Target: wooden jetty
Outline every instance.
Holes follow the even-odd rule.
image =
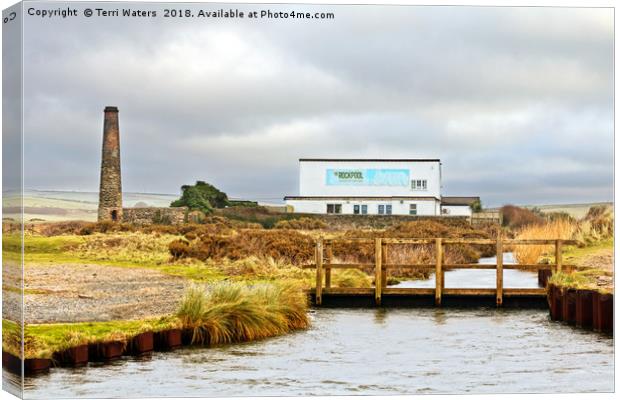
[[[309,291],[315,306],[344,305],[378,306],[401,305],[426,305],[430,306],[480,304],[494,304],[499,307],[506,305],[513,306],[532,306],[547,307],[546,288],[504,288],[504,269],[514,269],[528,271],[574,269],[572,265],[564,265],[562,261],[562,247],[566,244],[576,244],[573,240],[534,240],[504,239],[500,237],[496,240],[490,239],[403,238],[317,239],[315,263],[306,267],[316,269],[316,286]],[[495,264],[452,264],[444,263],[444,250],[446,246],[463,244],[476,245],[495,245],[497,257]],[[491,269],[496,271],[496,288],[445,288],[445,271],[456,269]],[[555,247],[555,264],[503,264],[504,247],[517,246],[543,245]],[[386,262],[390,246],[395,244],[424,245],[435,245],[435,264],[391,264]],[[387,288],[387,271],[391,269],[405,269],[408,268],[435,271],[435,288]],[[363,243],[374,247],[374,263],[334,263],[333,244],[338,241]],[[332,269],[361,269],[367,271],[374,268],[374,287],[366,288],[348,288],[332,287],[331,282]]]

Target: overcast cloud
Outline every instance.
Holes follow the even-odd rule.
[[[611,201],[613,192],[613,9],[344,6],[298,6],[294,9],[335,12],[335,21],[172,20],[161,18],[139,20],[118,18],[47,20],[31,17],[25,20],[25,184],[27,188],[95,191],[98,187],[103,108],[109,104],[120,107],[123,189],[135,192],[177,193],[180,186],[200,179],[213,183],[233,197],[273,201],[298,193],[298,157],[440,158],[443,162],[444,195],[480,195],[485,205]],[[135,8],[162,10],[162,5],[135,4]],[[210,11],[222,6],[194,5]],[[273,10],[290,10],[291,6],[270,6]],[[237,8],[247,10],[268,7],[254,5]],[[81,2],[74,5],[80,11],[87,6]]]

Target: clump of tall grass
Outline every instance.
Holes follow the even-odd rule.
[[[307,328],[309,324],[307,313],[307,298],[299,286],[288,284],[260,284],[252,286],[229,283],[221,283],[207,288],[196,286],[189,287],[176,313],[183,326],[193,331],[192,343],[201,344],[217,344],[250,341],[283,334],[294,330]]]
[[[576,224],[567,219],[557,219],[542,224],[530,225],[525,227],[516,235],[516,239],[559,239],[568,240],[572,238],[576,228]],[[519,264],[535,264],[544,253],[549,253],[553,251],[553,246],[549,245],[517,245],[512,249]]]
[[[586,245],[594,244],[600,241],[613,237],[614,225],[614,215],[613,210],[610,206],[603,205],[591,207],[585,217],[580,221],[576,232],[575,239]]]
[[[548,282],[556,286],[561,287],[575,289],[587,289],[605,291],[606,288],[599,287],[597,283],[597,278],[601,276],[608,276],[613,274],[612,272],[599,269],[589,269],[585,270],[568,272],[554,272]]]
[[[360,270],[356,269],[337,269],[332,271],[332,285],[337,287],[350,288],[364,288],[371,287],[372,283],[371,277],[364,272]]]

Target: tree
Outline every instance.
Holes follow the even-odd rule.
[[[212,213],[214,208],[224,208],[230,205],[227,195],[212,185],[202,181],[197,181],[195,185],[184,185],[181,187],[182,193],[181,198],[172,202],[170,207],[187,207],[191,210],[199,210],[206,214]]]
[[[482,205],[480,200],[478,199],[476,200],[470,204],[470,207],[473,212],[478,212],[482,211]]]

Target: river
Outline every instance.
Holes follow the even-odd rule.
[[[441,393],[609,392],[614,390],[613,338],[550,321],[547,311],[485,308],[422,308],[396,309],[318,309],[311,312],[312,326],[309,330],[257,342],[209,348],[187,348],[167,353],[155,353],[145,359],[125,358],[115,362],[74,369],[56,368],[43,375],[27,378],[25,383],[26,398],[95,397],[274,396],[279,395],[373,395]],[[514,272],[513,284],[523,287],[536,287],[536,274],[506,270],[506,274]],[[482,269],[483,274],[474,279],[477,287],[493,287],[496,272]],[[461,271],[447,271],[446,286],[451,281],[469,285],[473,276],[457,276]],[[5,380],[11,376],[5,372]]]

